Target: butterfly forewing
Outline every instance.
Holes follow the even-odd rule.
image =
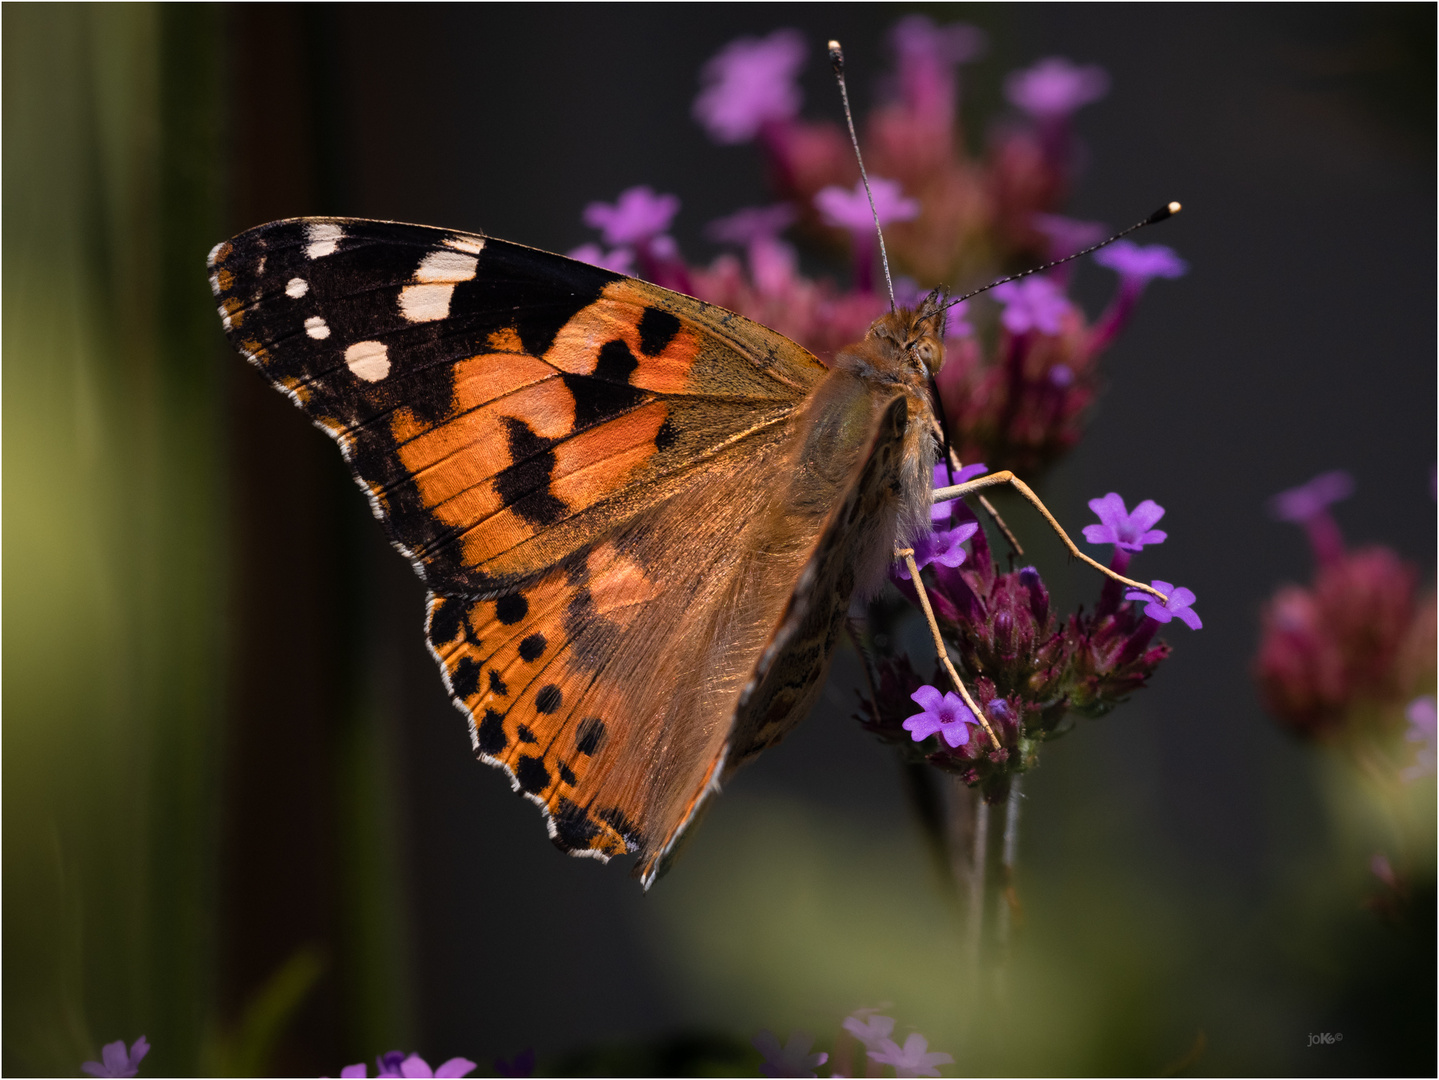
[[[816,424],[811,393],[827,372],[807,351],[762,326],[695,299],[547,253],[476,235],[402,224],[341,219],[302,219],[264,225],[215,248],[210,274],[227,332],[240,351],[339,443],[373,508],[430,587],[427,638],[482,759],[506,769],[513,785],[545,810],[551,837],[565,850],[602,857],[633,850],[646,883],[726,769],[776,740],[803,715],[818,686],[855,579],[847,560],[879,503],[892,496],[905,422],[905,402],[856,393]]]

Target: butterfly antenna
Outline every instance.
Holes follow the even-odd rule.
[[[878,238],[881,258],[892,312],[896,305],[886,248],[873,197],[861,154],[848,96],[844,70],[844,60],[840,42],[831,39],[828,43],[828,54],[840,90],[849,133],[859,167],[864,188],[868,199]]]
[[[1158,223],[1180,212],[1181,204],[1176,201],[1171,201],[1142,220],[1098,243],[1060,259],[993,281],[986,285],[956,298],[945,305],[945,310],[996,287],[1058,266],[1103,248],[1142,228]]]

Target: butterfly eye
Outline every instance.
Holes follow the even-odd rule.
[[[921,340],[914,348],[915,356],[927,370],[933,371],[937,365],[938,355],[938,349],[934,342],[927,340]]]

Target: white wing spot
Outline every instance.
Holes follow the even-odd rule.
[[[423,284],[406,286],[402,289],[399,299],[400,311],[404,318],[411,322],[423,322],[440,320],[448,316],[450,302],[454,288],[454,284]]]
[[[391,366],[387,353],[387,348],[383,343],[376,341],[362,341],[349,346],[345,352],[345,362],[351,372],[357,377],[369,382],[376,382],[385,378],[389,373]]]
[[[438,250],[425,255],[415,273],[414,281],[421,283],[456,283],[473,279],[476,273],[477,257],[444,250]]]
[[[213,268],[217,261],[221,250],[228,241],[222,241],[214,246],[209,252],[207,258],[207,267]]]
[[[316,316],[305,319],[305,329],[308,336],[317,340],[322,340],[330,336],[331,331],[323,318]]]
[[[456,235],[446,239],[444,243],[447,247],[476,256],[480,255],[485,243],[485,237]]]
[[[307,281],[298,277],[289,280],[285,289],[286,295],[293,299],[298,299],[304,296],[308,291],[309,287]]]
[[[306,254],[309,259],[316,259],[334,253],[340,240],[345,237],[340,225],[329,222],[314,222],[306,225],[306,235],[308,242]]]

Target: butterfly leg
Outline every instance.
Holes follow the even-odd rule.
[[[995,748],[999,749],[1001,745],[984,712],[972,698],[949,658],[937,621],[934,615],[911,547],[895,550],[896,557],[903,559],[909,571],[932,635],[939,658],[966,705],[984,728]]]
[[[1080,551],[1049,510],[1028,485],[1007,469],[969,481],[965,483],[935,490],[934,497],[936,501],[961,497],[985,488],[1005,484],[1011,485],[1035,507],[1066,546],[1072,555],[1109,577],[1123,584],[1155,596],[1162,603],[1167,603],[1167,597],[1151,586],[1119,574]]]

